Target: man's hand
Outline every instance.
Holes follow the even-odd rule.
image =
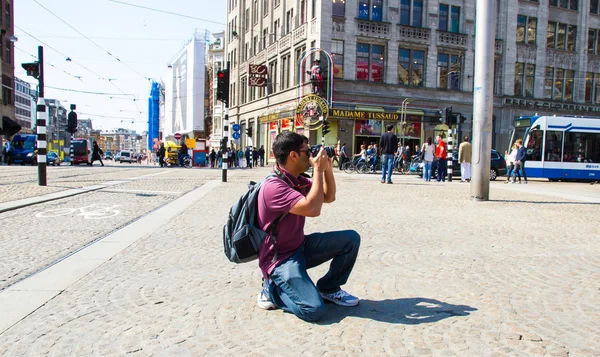
[[[317,155],[316,156],[309,159],[311,164],[313,167],[315,171],[322,173],[327,169],[327,165],[331,165],[329,162],[329,158],[325,152],[324,147],[321,147]]]

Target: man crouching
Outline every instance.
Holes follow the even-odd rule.
[[[260,248],[259,263],[264,278],[263,287],[258,297],[258,306],[267,310],[279,308],[292,313],[306,321],[317,321],[322,318],[325,312],[324,300],[344,306],[356,306],[359,302],[358,298],[349,294],[339,287],[346,283],[356,260],[360,244],[360,236],[356,231],[350,230],[304,235],[305,217],[319,217],[323,203],[332,203],[335,199],[336,188],[331,161],[322,147],[316,156],[311,158],[307,138],[296,133],[284,131],[275,138],[272,149],[277,162],[273,169],[278,177],[267,180],[260,188],[258,202],[258,224],[265,232],[271,224],[279,218],[274,234],[275,238],[267,237]],[[306,270],[322,264],[332,259],[328,272],[314,285]],[[311,164],[314,173],[312,181],[302,175]]]

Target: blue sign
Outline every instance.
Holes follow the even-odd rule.
[[[235,132],[239,132],[240,130],[240,125],[236,123],[232,125],[232,130]],[[237,138],[234,136],[235,139],[239,138],[239,133]]]
[[[238,140],[240,138],[240,134],[239,131],[234,131],[232,134],[233,139]],[[238,126],[239,128],[239,125]]]

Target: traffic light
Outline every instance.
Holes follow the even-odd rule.
[[[249,138],[253,137],[252,136],[252,127],[250,127],[246,129],[246,133]]]
[[[221,150],[222,152],[226,152],[227,148],[227,138],[223,138],[222,140],[221,138]]]
[[[67,132],[74,134],[77,130],[77,115],[75,112],[71,111],[68,115],[67,128]]]
[[[330,122],[326,120],[323,117],[322,122],[322,135],[324,136],[328,133],[330,132]]]
[[[445,108],[445,112],[446,124],[449,126],[453,125],[452,124],[452,116],[453,118],[452,110],[452,106]]]
[[[39,79],[40,74],[39,71],[39,62],[35,61],[37,62],[29,63],[22,63],[22,67],[26,70],[28,76],[31,76],[37,79]]]
[[[229,69],[225,69],[217,71],[217,100],[218,100],[224,103],[226,107],[228,107],[229,89]]]

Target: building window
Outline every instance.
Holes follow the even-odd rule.
[[[295,49],[295,56],[294,69],[297,68],[303,55],[306,51],[306,46],[302,46]],[[306,72],[300,74],[302,83],[306,82],[305,81]],[[308,60],[305,63],[306,70],[310,69],[311,64]],[[294,79],[293,83],[298,85],[298,76],[294,75]],[[314,59],[314,55],[311,59],[311,63]]]
[[[545,99],[564,101],[573,101],[573,91],[574,71],[560,68],[546,67],[545,74],[545,80],[544,95]]]
[[[281,90],[286,90],[289,86],[289,74],[290,58],[290,54],[289,54],[282,56],[281,78]]]
[[[517,43],[534,44],[536,43],[537,22],[537,18],[533,17],[524,16],[519,14],[517,22],[517,34],[516,32],[517,39]]]
[[[424,51],[415,50],[400,48],[399,51],[398,80],[400,84],[419,87],[423,86],[424,74]]]
[[[549,0],[549,5],[563,8],[573,10],[578,10],[578,0]]]
[[[534,91],[535,65],[516,62],[515,67],[515,76],[514,95],[520,97],[534,97]]]
[[[2,98],[4,106],[5,105],[14,105],[12,94],[13,92],[11,88],[3,87],[2,94]]]
[[[258,0],[254,0],[253,3],[253,23],[254,25],[258,24],[259,14],[259,7]]]
[[[462,57],[455,55],[439,53],[438,56],[438,78],[437,87],[441,89],[460,90],[461,65]]]
[[[383,7],[383,0],[359,0],[359,19],[377,21],[382,21],[383,15],[382,17]]]
[[[262,37],[262,49],[266,49],[267,45],[268,32],[268,28],[264,28],[263,30]]]
[[[286,15],[285,34],[288,34],[292,29],[293,13],[293,9],[287,11]]]
[[[258,50],[258,35],[254,36],[253,39],[252,54],[253,56],[257,54]]]
[[[381,45],[373,45],[358,43],[357,46],[356,71],[356,80],[378,82],[383,82],[385,51],[385,47]]]
[[[600,73],[592,73],[588,72],[586,75],[586,79],[585,102],[587,103],[596,104],[600,104]]]
[[[597,29],[589,29],[588,38],[588,52],[592,54],[597,54],[598,52],[598,40],[599,30]]]
[[[249,31],[250,23],[250,9],[248,8],[246,9],[245,10],[244,25],[244,29],[246,33]]]
[[[274,0],[274,8],[278,7],[280,5],[281,1],[282,0]]]
[[[593,14],[599,14],[599,0],[591,0],[590,3],[590,13]]]
[[[418,27],[422,27],[423,0],[400,0],[400,24],[403,25]]]
[[[344,40],[338,40],[332,39],[332,55],[334,62],[334,78],[338,78],[343,79],[344,54]]]
[[[345,1],[347,0],[332,0],[332,15],[335,16],[341,17],[345,17]]]
[[[269,79],[270,93],[276,93],[277,91],[277,70],[278,64],[276,60],[269,64],[269,71],[268,76],[269,74]]]
[[[439,4],[439,25],[438,30],[459,33],[460,15],[460,7],[453,6],[445,4]]]
[[[263,0],[262,3],[262,11],[263,17],[265,17],[269,14],[268,7],[268,0]]]
[[[242,77],[240,80],[240,104],[242,105],[246,103],[247,101],[247,77]]]
[[[547,47],[552,48],[563,49],[571,51],[575,51],[576,46],[575,43],[576,42],[577,26],[570,25],[566,24],[553,22],[548,22]]]

